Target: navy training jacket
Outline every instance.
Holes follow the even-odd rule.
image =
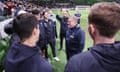
[[[39,28],[40,32],[39,39],[37,43],[37,45],[41,48],[43,48],[45,46],[46,42],[45,32],[45,28],[44,25],[43,20],[40,20],[39,23]]]
[[[113,44],[99,44],[92,47],[91,47],[89,51],[73,56],[67,64],[64,72],[120,72],[120,42],[116,42]]]
[[[50,62],[48,62],[40,55],[40,51],[38,47],[30,47],[22,44],[18,42],[18,43],[11,44],[13,45],[11,46],[5,59],[5,71],[8,72],[53,72],[53,68],[52,67],[49,63]]]
[[[68,28],[67,32],[66,33],[66,45],[67,59],[68,59],[74,55],[79,53],[82,52],[83,49],[85,44],[85,33],[84,32],[80,27],[76,26],[73,28]]]

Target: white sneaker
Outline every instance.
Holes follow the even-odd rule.
[[[52,58],[56,61],[60,61],[61,60],[57,57]]]

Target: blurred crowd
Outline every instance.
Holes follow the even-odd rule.
[[[0,3],[0,16],[3,18],[2,16],[8,17],[12,17],[16,16],[17,12],[19,12],[21,10],[29,12],[33,9],[37,8],[41,10],[42,9],[44,9],[44,7],[38,5],[28,2],[27,2],[23,0],[15,0],[11,1],[7,0],[9,1],[4,1],[4,4],[1,0]]]

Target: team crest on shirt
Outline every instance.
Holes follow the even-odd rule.
[[[74,35],[70,35],[70,38],[74,38]]]

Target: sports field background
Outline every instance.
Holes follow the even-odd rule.
[[[60,48],[59,43],[60,42],[59,37],[57,38],[56,43],[56,49],[57,55],[60,59],[60,61],[58,62],[54,61],[52,55],[50,46],[49,49],[49,57],[55,71],[56,72],[64,72],[64,69],[67,61],[66,60],[65,47],[65,41],[64,39],[63,50],[61,51],[57,50]],[[88,14],[89,11],[87,10],[80,10],[81,16],[80,26],[85,32],[86,38],[85,47],[83,51],[86,51],[88,47],[90,47],[92,44],[92,40],[91,40],[89,35],[88,34],[88,28],[87,30],[88,26],[87,20]],[[57,28],[58,36],[59,36],[60,25],[58,21],[57,23]],[[69,10],[70,15],[73,15],[75,12],[75,10]],[[57,15],[58,11],[59,10],[54,10],[54,14],[55,12]]]
[[[49,53],[47,54],[49,54],[50,64],[51,62],[54,69],[54,72],[64,72],[64,69],[67,62],[66,60],[65,47],[65,40],[63,46],[63,50],[61,51],[57,50],[60,48],[59,43],[60,43],[59,39],[59,35],[60,25],[58,21],[57,23],[57,28],[58,38],[56,40],[56,49],[57,55],[60,59],[60,61],[58,62],[54,61],[53,58],[50,46],[48,49],[49,49]],[[93,43],[89,35],[88,30],[88,23],[87,19],[89,11],[90,10],[80,10],[81,16],[80,26],[85,32],[86,39],[85,42],[85,46],[83,51],[87,51],[87,49],[93,45]],[[120,32],[118,32],[118,34],[116,36],[116,40],[120,40]],[[69,10],[70,15],[73,15],[75,12],[75,10]],[[58,12],[58,10],[54,10],[54,13],[57,14]],[[6,44],[7,43],[1,42],[5,44],[4,46],[6,46]],[[0,57],[2,53],[3,54],[1,51],[0,53]]]
[[[56,49],[57,55],[60,59],[60,61],[58,62],[54,61],[52,55],[50,46],[49,49],[49,55],[50,61],[52,64],[55,72],[64,72],[64,69],[67,62],[66,60],[65,47],[65,42],[64,40],[63,50],[61,51],[57,50],[60,48],[59,44],[60,40],[59,42],[59,36],[56,41]],[[80,20],[80,26],[85,32],[86,39],[85,42],[85,46],[83,52],[89,50],[87,49],[93,45],[93,42],[89,35],[88,30],[88,19],[87,21],[89,10],[80,10],[81,16],[81,20],[80,18],[81,22]],[[58,21],[57,23],[57,27],[58,37],[59,35],[60,25]],[[116,36],[116,40],[120,40],[120,32],[118,32],[118,34]],[[69,10],[70,15],[73,15],[75,12],[75,10]],[[56,10],[54,10],[54,12],[56,15],[58,11]]]

